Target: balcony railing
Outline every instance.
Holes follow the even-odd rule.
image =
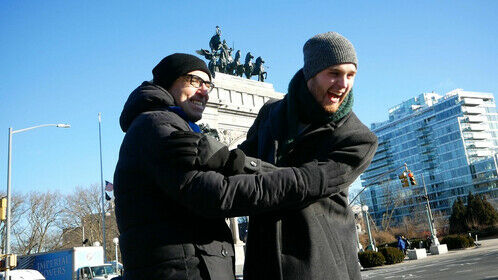
[[[487,126],[483,124],[471,124],[471,126],[470,124],[468,128],[469,130],[470,131],[484,131],[488,129],[488,126]]]
[[[481,105],[485,102],[481,99],[469,98],[463,98],[462,103],[463,105],[468,106],[476,106]]]
[[[465,107],[464,109],[463,107],[463,112],[467,114],[472,115],[485,114],[486,112],[484,108],[478,107]]]
[[[470,123],[481,123],[486,121],[486,118],[483,116],[468,116],[465,120]]]

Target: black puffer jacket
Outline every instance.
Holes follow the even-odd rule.
[[[337,122],[330,122],[315,128],[310,126],[299,134],[296,138],[294,147],[287,152],[281,162],[277,161],[278,143],[286,133],[288,120],[287,109],[289,94],[282,100],[265,104],[248,133],[247,139],[240,147],[247,155],[257,157],[268,162],[283,166],[297,166],[314,159],[324,162],[338,162],[338,168],[349,171],[346,180],[332,196],[320,200],[302,209],[279,211],[250,216],[244,271],[244,279],[250,280],[269,279],[301,280],[306,279],[334,280],[361,279],[357,256],[354,216],[348,206],[348,187],[368,166],[375,153],[377,146],[377,137],[351,112]],[[299,71],[293,80],[302,83],[302,75]]]
[[[317,182],[325,184],[323,179],[311,184],[306,178],[319,178],[325,174],[324,167],[311,168],[306,174],[299,168],[283,168],[270,173],[250,175],[238,175],[228,177],[213,171],[183,171],[175,168],[174,159],[167,158],[162,154],[165,138],[176,130],[191,131],[188,123],[176,114],[167,109],[175,104],[172,96],[164,89],[149,82],[145,82],[131,93],[124,107],[120,120],[122,129],[126,134],[122,144],[114,177],[117,222],[120,233],[120,245],[125,271],[124,279],[234,279],[234,253],[230,231],[223,217],[247,215],[277,209],[286,209],[307,203],[311,200],[327,195],[328,189],[324,189],[324,185],[316,187]]]

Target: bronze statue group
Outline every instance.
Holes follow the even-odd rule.
[[[216,71],[217,72],[242,77],[244,74],[248,80],[253,76],[257,76],[258,81],[264,82],[267,77],[267,72],[266,72],[263,64],[265,63],[261,56],[257,57],[255,63],[251,62],[254,57],[249,51],[246,55],[244,63],[241,62],[241,51],[239,50],[235,53],[235,57],[232,57],[233,49],[228,46],[225,40],[221,41],[221,29],[216,25],[216,33],[211,38],[209,44],[210,50],[200,49],[195,52],[205,57],[209,62],[208,67],[214,77]]]

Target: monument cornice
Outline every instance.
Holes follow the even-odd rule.
[[[248,92],[261,96],[272,98],[279,99],[283,98],[283,93],[276,92],[272,84],[270,83],[247,79],[243,78],[222,73],[216,72],[216,75],[213,81],[215,87],[227,90],[232,90],[240,92]]]

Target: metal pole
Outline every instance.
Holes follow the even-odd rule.
[[[373,240],[370,227],[368,215],[368,210],[363,210],[363,206],[362,208],[365,218],[366,225],[369,239],[371,250],[376,251],[375,246],[373,242]]]
[[[430,212],[428,207],[426,206],[428,205],[425,205],[427,218],[429,223],[429,227],[431,235],[432,236],[434,236],[434,230],[432,226]]]
[[[116,263],[115,265],[116,269],[116,273],[118,273],[118,248],[117,250],[118,243],[115,243],[115,259]]]
[[[7,255],[11,253],[10,248],[11,250],[10,242],[11,220],[11,161],[12,139],[12,127],[9,127],[9,131],[8,138],[9,136],[8,145],[8,163],[7,186],[7,206],[6,204],[7,209],[6,226],[5,251],[6,255]],[[9,279],[9,272],[10,270],[8,264],[7,267],[5,271],[5,279]]]
[[[99,135],[100,155],[100,159],[101,179],[101,191],[102,211],[102,224],[103,240],[104,260],[104,264],[106,261],[106,243],[105,222],[105,204],[103,178],[102,156],[102,152],[101,133],[101,115],[100,111],[98,115],[99,125]]]
[[[433,245],[439,245],[439,242],[437,238],[436,230],[434,222],[434,220],[430,206],[430,203],[427,190],[426,187],[425,180],[423,174],[421,174],[424,189],[426,201],[426,207],[428,215],[429,225],[430,230],[433,243]]]
[[[83,222],[82,223],[82,246],[85,247],[85,242],[84,244],[85,240],[85,230]]]

